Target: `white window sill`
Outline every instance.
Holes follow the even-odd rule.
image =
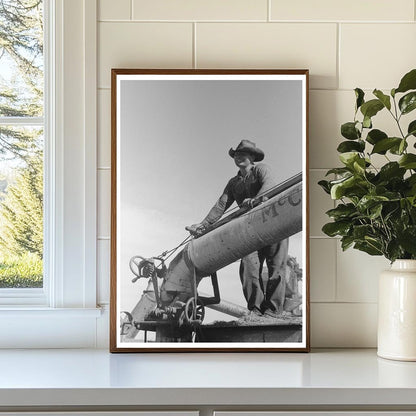
[[[95,348],[97,345],[97,323],[102,314],[102,310],[98,308],[56,308],[34,307],[8,307],[4,306],[0,308],[0,348]]]
[[[187,406],[199,409],[204,407],[255,408],[291,409],[307,406],[308,410],[322,408],[332,410],[344,408],[367,409],[416,409],[416,363],[395,362],[377,358],[375,350],[315,350],[311,353],[227,353],[157,354],[147,353],[111,354],[104,350],[0,350],[0,409],[32,409],[43,408],[64,410],[72,406],[81,409],[133,407],[137,410],[146,406],[162,407]]]
[[[10,316],[15,316],[20,318],[31,317],[52,317],[56,316],[69,317],[86,317],[84,318],[92,317],[97,318],[101,316],[102,310],[101,308],[54,308],[31,306],[30,305],[26,306],[0,306],[0,321],[3,317]]]

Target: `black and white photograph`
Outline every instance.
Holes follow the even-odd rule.
[[[112,69],[112,170],[111,315],[110,350],[114,352],[157,351],[309,351],[309,291],[307,167],[308,70],[152,70]]]

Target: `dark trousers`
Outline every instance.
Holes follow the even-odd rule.
[[[247,308],[250,310],[256,309],[262,313],[267,309],[279,312],[283,311],[285,297],[286,281],[285,277],[288,254],[288,239],[281,240],[281,242],[265,247],[242,258],[240,265],[240,277],[242,284],[243,290],[247,303]],[[264,283],[262,278],[263,266],[265,262],[269,273]]]

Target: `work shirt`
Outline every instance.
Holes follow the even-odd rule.
[[[203,226],[207,226],[214,223],[219,220],[226,210],[231,206],[234,201],[240,206],[245,199],[255,197],[270,189],[276,185],[269,166],[263,163],[255,164],[244,177],[239,170],[237,175],[229,180],[221,196],[211,209],[208,214],[202,222]]]

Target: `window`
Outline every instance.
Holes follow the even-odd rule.
[[[13,117],[5,120],[1,114],[2,127],[10,124],[15,130],[24,128],[39,133],[38,144],[42,143],[45,131],[44,152],[44,242],[43,259],[45,280],[42,288],[6,289],[7,295],[0,291],[0,347],[95,347],[97,340],[97,328],[103,326],[97,319],[101,315],[96,305],[96,94],[96,0],[43,0],[45,41],[44,60],[46,69],[44,79],[44,95],[47,111],[32,116],[24,115],[25,119]],[[11,4],[21,5],[33,0],[9,0]],[[0,6],[7,0],[0,0]],[[24,321],[24,328],[19,324]]]
[[[44,98],[44,17],[42,0],[0,0],[0,29],[1,33],[0,56],[0,244],[0,291],[4,294],[24,295],[32,297],[43,292],[26,291],[19,294],[4,289],[44,288],[43,259],[43,194],[43,168],[45,123]]]

